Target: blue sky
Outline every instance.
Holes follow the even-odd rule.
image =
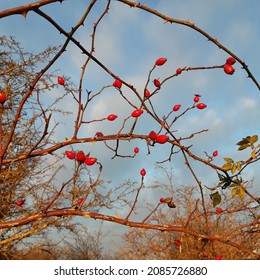
[[[204,156],[204,151],[211,153],[215,150],[219,150],[219,156],[215,160],[216,164],[223,164],[223,157],[230,157],[240,161],[246,153],[238,153],[235,143],[247,135],[260,134],[259,124],[260,114],[260,92],[239,65],[235,63],[236,73],[231,76],[225,74],[221,68],[208,71],[189,71],[169,81],[152,100],[160,116],[166,115],[176,103],[182,104],[181,112],[188,106],[192,106],[194,93],[202,94],[202,100],[209,107],[202,111],[194,110],[175,123],[176,134],[186,136],[195,131],[209,129],[208,133],[202,134],[194,138],[192,151],[200,156]],[[153,74],[153,78],[163,78],[172,73],[179,67],[190,66],[207,66],[224,64],[228,55],[193,30],[183,26],[172,24],[163,24],[162,20],[137,9],[127,7],[113,0],[109,12],[97,30],[95,56],[111,69],[114,73],[133,85],[142,92],[149,72],[158,56],[169,59],[165,65],[156,69]],[[210,1],[206,0],[188,1],[177,0],[145,1],[140,2],[172,17],[193,22],[246,62],[258,81],[260,78],[260,58],[259,54],[260,40],[260,1],[228,0]],[[140,152],[136,158],[127,160],[117,159],[111,161],[112,154],[100,143],[88,146],[97,157],[101,157],[104,165],[103,179],[113,180],[113,184],[118,184],[129,178],[138,181],[140,168],[146,167],[147,173],[145,181],[148,185],[156,180],[163,180],[161,173],[155,170],[154,163],[165,159],[171,150],[169,145],[157,146],[152,149],[152,153],[148,157],[145,142],[135,141],[130,143],[123,143],[121,151],[131,153],[135,146],[139,146]],[[17,15],[2,19],[0,23],[0,35],[14,35],[24,48],[37,53],[50,45],[58,45],[64,42],[65,38],[38,16],[31,11],[25,20],[22,16]],[[83,137],[94,135],[97,130],[105,133],[116,133],[122,121],[133,110],[123,100],[118,98],[118,92],[110,86],[93,104],[88,111],[88,118],[99,118],[115,112],[119,119],[113,123],[98,123],[90,126],[80,132]],[[67,0],[62,4],[56,3],[42,9],[49,14],[68,32],[84,11],[86,0]],[[86,57],[71,44],[67,51],[50,71],[57,70],[57,74],[69,76],[77,84],[79,80],[80,71]],[[94,92],[101,89],[103,85],[111,85],[114,79],[92,62],[84,80],[84,87]],[[164,164],[165,167],[173,167],[175,185],[191,185],[195,183],[178,155],[172,163]],[[89,46],[93,23],[98,17],[106,1],[99,1],[98,7],[94,9],[85,25],[75,34],[84,46]],[[211,186],[218,182],[214,172],[193,162],[194,166],[204,184]],[[160,126],[151,124],[151,120],[145,113],[135,129],[137,133],[148,134],[150,130],[157,130]],[[56,137],[63,139],[70,136],[68,127],[73,124],[73,119],[64,119]],[[259,163],[248,169],[244,176],[249,179],[255,178],[254,187],[259,186],[260,180],[256,171],[260,168]],[[0,2],[1,10],[28,3],[28,1],[13,0]],[[67,97],[63,102],[64,107],[76,113],[76,105]],[[124,86],[123,90],[137,106],[139,102]],[[58,96],[60,91],[53,92],[53,96]],[[153,90],[153,85],[149,84],[148,89]]]

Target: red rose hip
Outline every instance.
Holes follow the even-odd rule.
[[[157,66],[161,66],[165,64],[167,60],[166,58],[160,58],[156,60],[155,65]]]
[[[77,204],[80,205],[83,203],[84,199],[85,198],[80,198],[77,200]]]
[[[95,136],[98,138],[99,137],[103,137],[104,136],[102,132],[96,132]]]
[[[145,97],[150,97],[150,91],[147,89],[145,89]]]
[[[113,86],[119,89],[121,89],[122,85],[122,82],[119,80],[117,79],[113,82]]]
[[[146,170],[144,168],[140,171],[140,174],[143,178],[146,174]]]
[[[136,109],[138,110],[134,110],[131,115],[133,117],[139,117],[143,112],[143,110],[142,110]]]
[[[139,148],[137,147],[134,148],[134,153],[137,153],[135,154],[139,153]]]
[[[212,155],[213,157],[217,157],[218,155],[218,151],[216,151],[218,150],[214,151]]]
[[[175,239],[174,242],[175,245],[179,247],[181,246],[181,242],[177,239]]]
[[[173,111],[177,111],[181,108],[181,104],[177,104],[173,107]]]
[[[65,81],[62,77],[58,76],[58,84],[63,85],[65,84]]]
[[[159,80],[160,79],[154,79],[153,84],[154,82],[154,84],[158,89],[160,87],[161,83]]]
[[[169,137],[165,135],[158,135],[156,139],[156,142],[160,144],[164,144],[165,143],[168,141]]]
[[[86,157],[83,151],[78,151],[76,155],[76,160],[81,163],[83,163],[84,162]]]
[[[4,92],[0,92],[0,103],[3,104],[5,103],[6,99],[6,94]]]
[[[85,158],[84,162],[85,164],[90,166],[96,163],[97,159],[96,158],[88,157],[86,158]]]
[[[73,160],[71,159],[75,159],[75,153],[72,151],[66,151],[65,153],[67,157],[67,158]]]
[[[205,109],[207,106],[207,105],[203,103],[200,103],[196,105],[197,108],[201,110]]]
[[[235,68],[231,65],[229,64],[225,64],[223,68],[225,73],[229,75],[231,75],[235,72]]]
[[[110,114],[107,118],[107,120],[112,121],[114,121],[117,117],[118,116],[114,114]]]
[[[149,134],[149,138],[154,141],[156,140],[158,135],[157,134],[155,131],[151,131]]]
[[[226,64],[232,65],[236,63],[236,59],[234,57],[230,57],[226,59]]]
[[[222,208],[218,207],[216,207],[216,212],[220,214],[221,213],[223,212]]]
[[[21,199],[19,200],[18,200],[16,204],[17,204],[17,206],[21,207],[25,202],[25,200]]]
[[[182,73],[182,69],[181,68],[177,68],[179,69],[176,69],[176,74],[179,75]]]
[[[201,96],[197,94],[195,94],[194,99],[193,99],[195,103],[196,103],[200,101],[200,98]]]

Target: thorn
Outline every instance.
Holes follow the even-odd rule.
[[[171,21],[169,19],[165,19],[163,22],[163,24],[165,24]]]
[[[25,18],[23,19],[26,19],[28,12],[29,11],[24,11],[20,14]]]

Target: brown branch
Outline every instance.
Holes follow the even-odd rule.
[[[67,182],[63,183],[61,189],[59,191],[48,204],[43,210],[44,213],[46,213],[51,206],[58,198],[61,194],[63,190],[65,187],[66,186],[77,177],[78,177],[79,173],[78,174],[79,164],[77,168],[77,169],[74,174],[72,178],[70,178]]]
[[[191,212],[184,226],[184,228],[188,228],[187,227],[189,224],[193,215],[197,210],[199,199],[197,199],[196,202],[194,210]]]
[[[33,11],[41,7],[55,2],[59,2],[61,3],[65,0],[43,0],[29,4],[13,8],[6,10],[0,11],[0,18],[2,18],[17,14],[23,15],[26,19],[26,16],[29,11]]]
[[[233,57],[241,64],[243,69],[247,72],[249,78],[251,78],[253,82],[257,87],[260,91],[260,85],[254,76],[249,69],[246,63],[243,61],[237,56],[227,48],[210,35],[202,29],[196,26],[195,24],[188,21],[181,20],[169,17],[145,5],[143,5],[139,3],[127,0],[118,0],[116,1],[121,2],[130,6],[131,7],[138,8],[145,11],[150,13],[164,20],[164,22],[174,23],[178,24],[183,25],[192,29],[199,33],[203,36],[205,37],[219,48],[221,49]]]
[[[137,190],[137,192],[135,198],[135,199],[131,208],[128,214],[125,219],[127,221],[132,213],[134,209],[138,199],[139,195],[140,192],[143,186],[143,183],[144,177],[142,177],[140,186]]]
[[[162,203],[158,203],[154,210],[150,211],[152,212],[148,214],[150,215],[147,215],[147,217],[143,219],[142,223],[145,223],[157,210]]]
[[[164,231],[173,232],[173,231],[186,233],[199,238],[203,238],[210,241],[214,242],[214,241],[223,243],[230,246],[234,247],[242,251],[259,259],[260,258],[260,254],[259,254],[248,249],[247,248],[229,240],[225,240],[217,236],[212,236],[204,234],[199,233],[199,232],[182,227],[176,226],[166,225],[144,224],[141,222],[137,222],[129,221],[125,219],[121,219],[115,216],[104,215],[99,213],[87,212],[76,209],[65,209],[61,210],[55,210],[44,213],[40,213],[24,218],[13,221],[0,222],[0,229],[7,228],[11,228],[20,226],[28,224],[34,221],[45,219],[50,217],[75,216],[79,216],[87,218],[97,219],[105,221],[111,222],[130,227],[149,229]]]

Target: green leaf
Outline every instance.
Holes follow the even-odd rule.
[[[229,158],[224,158],[224,160],[228,163],[233,163],[234,162],[233,159]]]
[[[212,198],[213,203],[213,207],[214,207],[219,204],[220,204],[221,200],[221,197],[219,193],[217,192],[213,193],[210,195],[211,200]]]
[[[255,135],[249,138],[249,143],[252,144],[253,144],[258,141],[258,135]]]
[[[223,170],[227,171],[231,169],[232,168],[232,164],[231,163],[227,163],[223,165],[222,168]]]
[[[251,146],[249,145],[251,144],[244,144],[240,145],[241,146],[237,149],[239,150],[240,150],[240,151],[245,149]]]

